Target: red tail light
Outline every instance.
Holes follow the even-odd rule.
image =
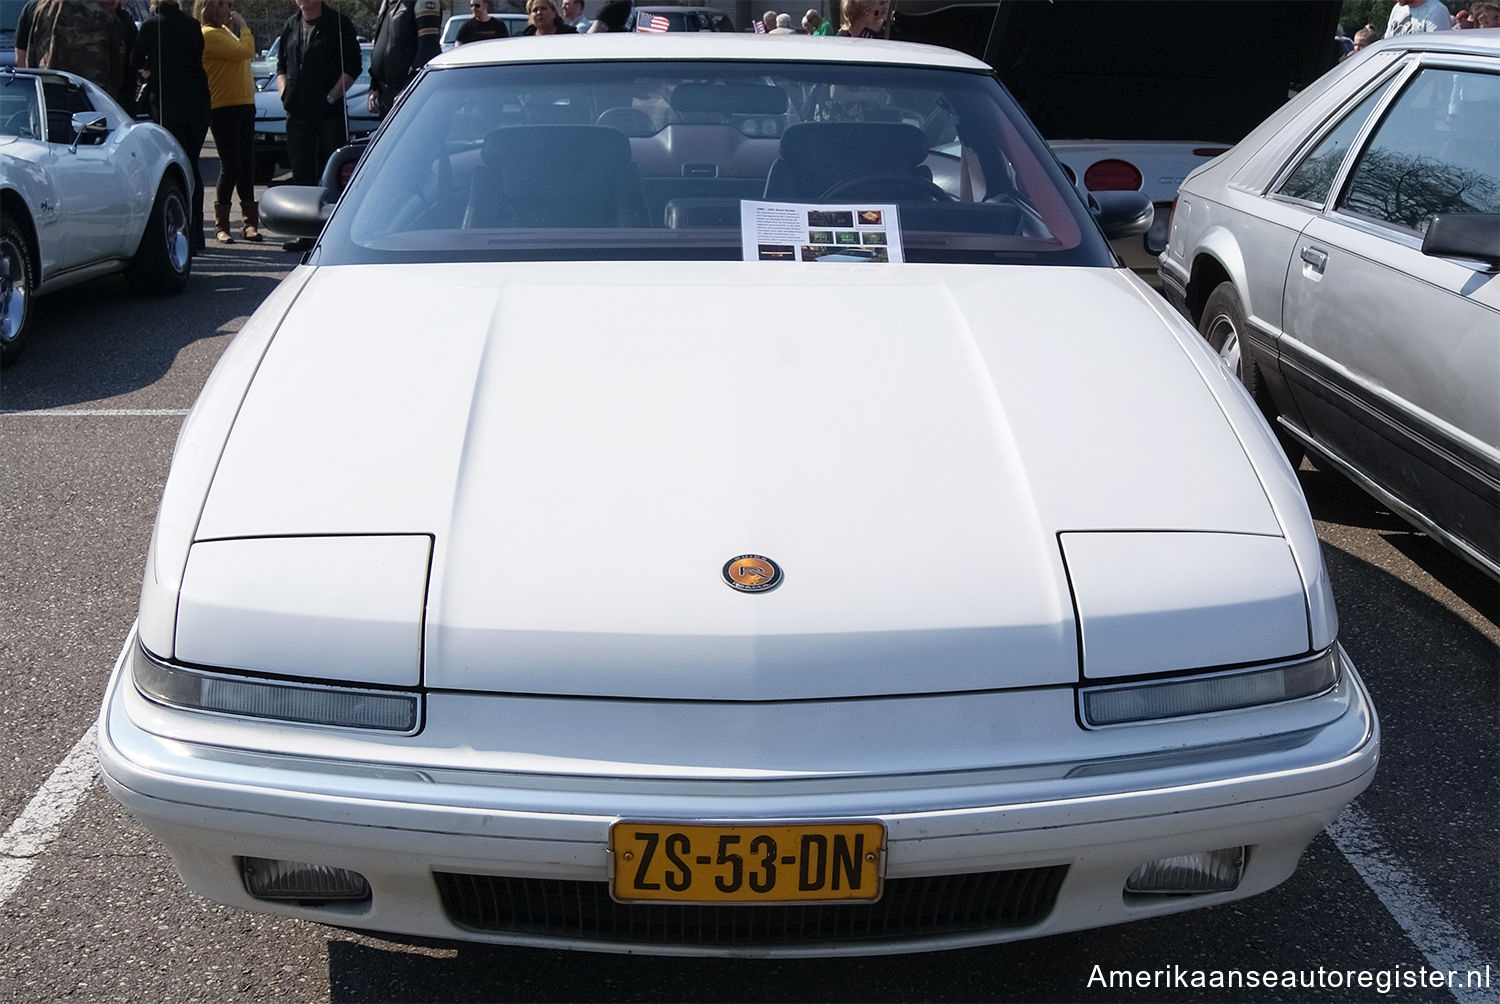
[[[1084,175],[1084,186],[1091,191],[1132,191],[1140,189],[1143,181],[1141,173],[1135,166],[1126,161],[1115,159],[1107,159],[1095,163],[1088,168]]]

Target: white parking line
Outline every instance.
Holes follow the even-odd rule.
[[[1326,829],[1337,848],[1356,870],[1434,969],[1459,973],[1458,984],[1448,989],[1459,1004],[1478,1004],[1495,1001],[1493,988],[1467,988],[1464,977],[1469,970],[1500,970],[1482,957],[1478,949],[1462,930],[1447,920],[1417,879],[1392,851],[1385,846],[1368,818],[1358,807],[1350,805]]]
[[[186,416],[189,409],[0,409],[0,416],[51,416],[74,417],[129,417]]]
[[[0,839],[0,907],[8,901],[42,853],[77,809],[98,773],[95,745],[96,726],[91,726],[56,768]]]

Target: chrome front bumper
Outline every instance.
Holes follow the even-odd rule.
[[[714,726],[719,748],[705,752],[701,736],[671,760],[673,731],[660,706],[643,705],[634,720],[628,703],[431,694],[424,735],[372,747],[363,737],[330,737],[318,747],[316,730],[212,720],[156,707],[135,692],[122,653],[105,698],[98,731],[104,780],[112,793],[164,842],[187,885],[216,902],[346,926],[437,937],[596,950],[675,954],[816,955],[886,953],[990,943],[1126,921],[1254,895],[1288,878],[1307,842],[1371,781],[1378,755],[1379,726],[1363,685],[1350,663],[1335,690],[1319,698],[1237,716],[1234,741],[1207,742],[1225,726],[1200,721],[1151,726],[1152,750],[1127,752],[1134,730],[1054,736],[1043,750],[1023,726],[988,733],[991,765],[967,768],[985,731],[951,726],[952,700],[995,703],[995,721],[1072,722],[1072,689],[842,703],[836,711],[802,703],[773,709],[731,706]],[[674,943],[637,943],[474,931],[456,926],[443,911],[433,872],[606,882],[608,827],[618,819],[743,821],[874,818],[888,827],[888,879],[1064,865],[1069,869],[1055,907],[1043,922],[1024,928],[916,938],[729,950]],[[242,887],[237,855],[311,862],[359,871],[374,891],[367,904],[314,906],[256,901]],[[1147,898],[1123,896],[1124,877],[1147,859],[1240,845],[1252,847],[1244,879],[1233,893]],[[808,749],[863,742],[873,769],[793,770],[784,761],[812,762]],[[759,724],[775,720],[786,737],[764,771],[744,769]],[[475,749],[456,736],[484,736],[484,724],[517,737],[507,751]],[[558,743],[549,713],[602,722]],[[820,712],[823,726],[805,735]],[[456,721],[451,737],[438,723]]]

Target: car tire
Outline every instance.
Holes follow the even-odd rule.
[[[14,219],[6,218],[0,226],[0,365],[12,364],[22,352],[30,310],[31,292],[37,280],[25,232]]]
[[[1199,326],[1200,332],[1227,367],[1254,397],[1258,397],[1260,378],[1258,367],[1245,350],[1245,314],[1236,290],[1231,282],[1224,282],[1214,289],[1206,302]]]
[[[162,180],[137,252],[125,275],[128,284],[135,291],[160,295],[180,292],[185,286],[191,271],[190,222],[192,218],[187,197],[180,182],[169,176]]]
[[[1293,468],[1299,466],[1304,454],[1304,446],[1285,432],[1277,419],[1277,410],[1266,387],[1257,361],[1248,350],[1245,312],[1233,283],[1226,281],[1217,286],[1208,296],[1199,324],[1199,331],[1249,393],[1265,417]]]

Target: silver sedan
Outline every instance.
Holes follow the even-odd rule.
[[[1372,47],[1344,63],[1266,121],[1230,152],[1196,171],[1183,183],[1159,271],[1165,291],[1240,378],[1295,460],[1305,450],[1351,478],[1399,514],[1493,576],[1500,572],[1500,312],[1500,31],[1464,31],[1401,37]]]

